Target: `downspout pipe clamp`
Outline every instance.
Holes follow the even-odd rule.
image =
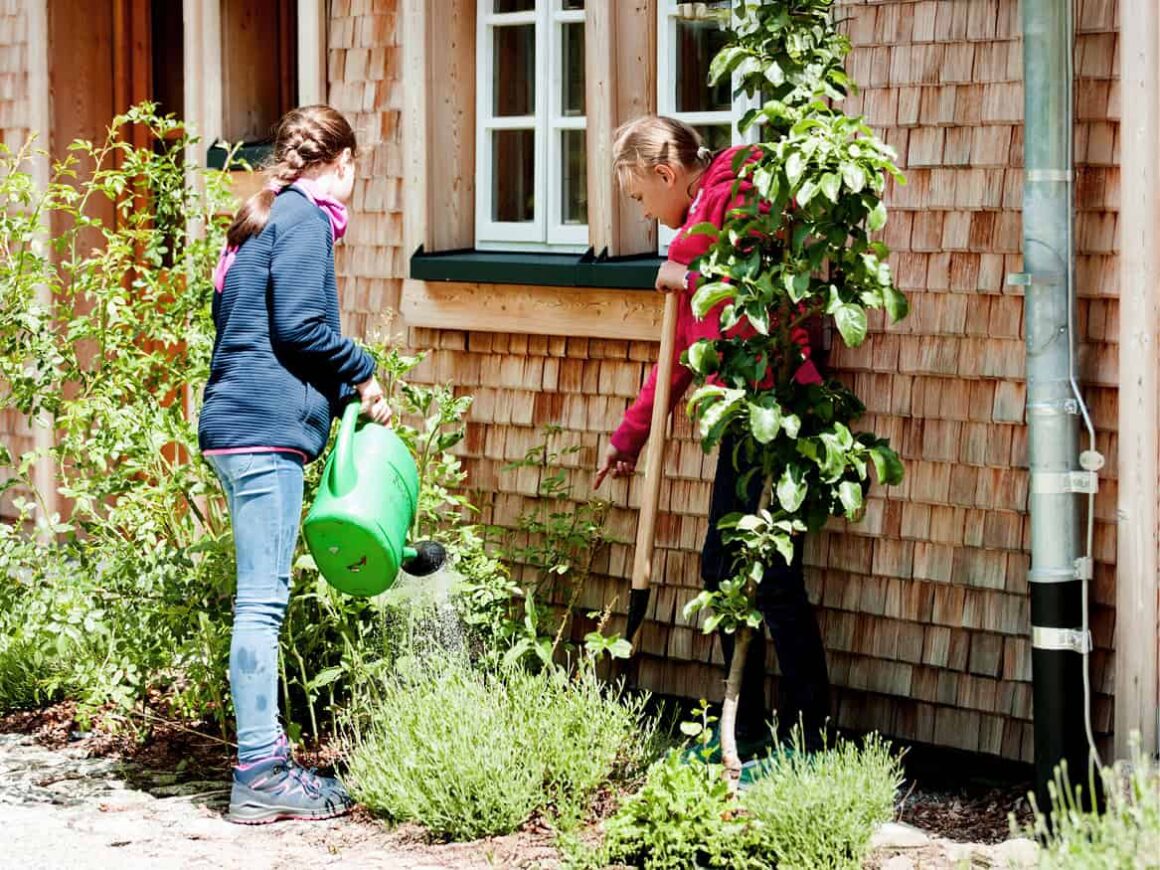
[[[1079,629],[1039,626],[1033,626],[1031,632],[1032,648],[1051,651],[1068,651],[1083,654],[1091,653],[1093,647],[1091,633]]]

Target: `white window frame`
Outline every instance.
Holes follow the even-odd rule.
[[[672,117],[694,126],[730,124],[732,132],[732,145],[758,142],[758,131],[755,125],[743,136],[737,126],[747,110],[758,105],[757,97],[751,99],[742,94],[734,98],[730,109],[696,112],[678,112],[676,108],[676,73],[677,21],[686,18],[678,7],[694,5],[680,0],[657,0],[657,106],[659,115]],[[664,256],[677,232],[658,223],[658,252]],[[730,87],[736,92],[739,82],[735,76]],[[738,0],[733,0],[734,11],[739,7]]]
[[[479,250],[528,250],[582,252],[588,248],[589,226],[562,222],[563,180],[561,172],[563,130],[587,130],[587,116],[564,116],[562,104],[564,23],[584,23],[586,10],[562,10],[562,0],[537,0],[533,11],[494,14],[494,0],[478,0],[477,13],[476,191],[475,240]],[[535,114],[516,117],[493,117],[494,26],[534,24],[535,28]],[[493,179],[492,174],[493,134],[496,130],[534,130],[534,208],[532,222],[508,222],[492,220]]]

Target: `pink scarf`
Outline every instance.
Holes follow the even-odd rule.
[[[297,188],[316,206],[322,210],[329,220],[333,240],[336,241],[345,235],[349,221],[349,214],[345,204],[321,192],[318,183],[312,179],[300,178],[291,185]],[[235,260],[238,248],[225,242],[219,261],[212,274],[212,279],[216,292],[221,293],[223,289],[226,275]],[[275,182],[266,187],[277,196],[285,187]]]

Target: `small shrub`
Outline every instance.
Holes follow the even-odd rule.
[[[598,685],[588,668],[572,679],[559,670],[478,672],[458,658],[440,666],[400,660],[397,673],[384,679],[370,723],[348,742],[349,784],[361,804],[393,821],[417,821],[439,836],[460,840],[509,833],[536,811],[553,807],[574,815],[611,776],[640,764],[642,748],[648,746],[654,725],[641,714],[642,702],[624,704],[618,694]]]
[[[1155,870],[1160,867],[1160,768],[1137,747],[1131,765],[1121,763],[1101,771],[1101,782],[1107,804],[1103,814],[1087,810],[1076,791],[1068,786],[1066,776],[1060,772],[1049,787],[1053,806],[1050,813],[1040,812],[1036,806],[1035,822],[1022,833],[1038,840],[1043,844],[1039,866],[1048,870],[1087,870],[1092,867],[1110,870]]]
[[[805,870],[853,870],[862,866],[874,826],[891,818],[894,796],[901,779],[900,762],[885,742],[874,736],[860,746],[843,740],[830,751],[815,755],[784,751],[769,758],[765,775],[734,799],[719,765],[706,763],[699,755],[674,751],[650,770],[645,786],[627,801],[607,824],[601,860],[656,870],[696,867],[749,868],[799,868]]]
[[[739,819],[720,765],[706,763],[696,756],[684,760],[680,752],[674,751],[651,767],[644,787],[629,799],[607,823],[604,852],[597,864],[620,862],[651,870],[684,870],[691,867],[720,867],[739,868],[764,866],[759,861],[745,858],[750,835],[748,821]]]
[[[841,740],[833,750],[812,756],[796,753],[778,753],[769,758],[767,772],[741,798],[752,819],[752,835],[760,851],[779,867],[818,870],[858,870],[868,853],[871,835],[876,826],[891,819],[895,796],[902,779],[899,759],[882,739],[872,735],[861,746]]]

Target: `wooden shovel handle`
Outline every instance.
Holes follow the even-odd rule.
[[[669,409],[676,337],[677,311],[680,296],[675,290],[665,294],[662,330],[649,440],[646,448],[644,472],[645,479],[638,525],[631,588],[639,590],[648,589],[651,583],[656,521],[658,512]]]

